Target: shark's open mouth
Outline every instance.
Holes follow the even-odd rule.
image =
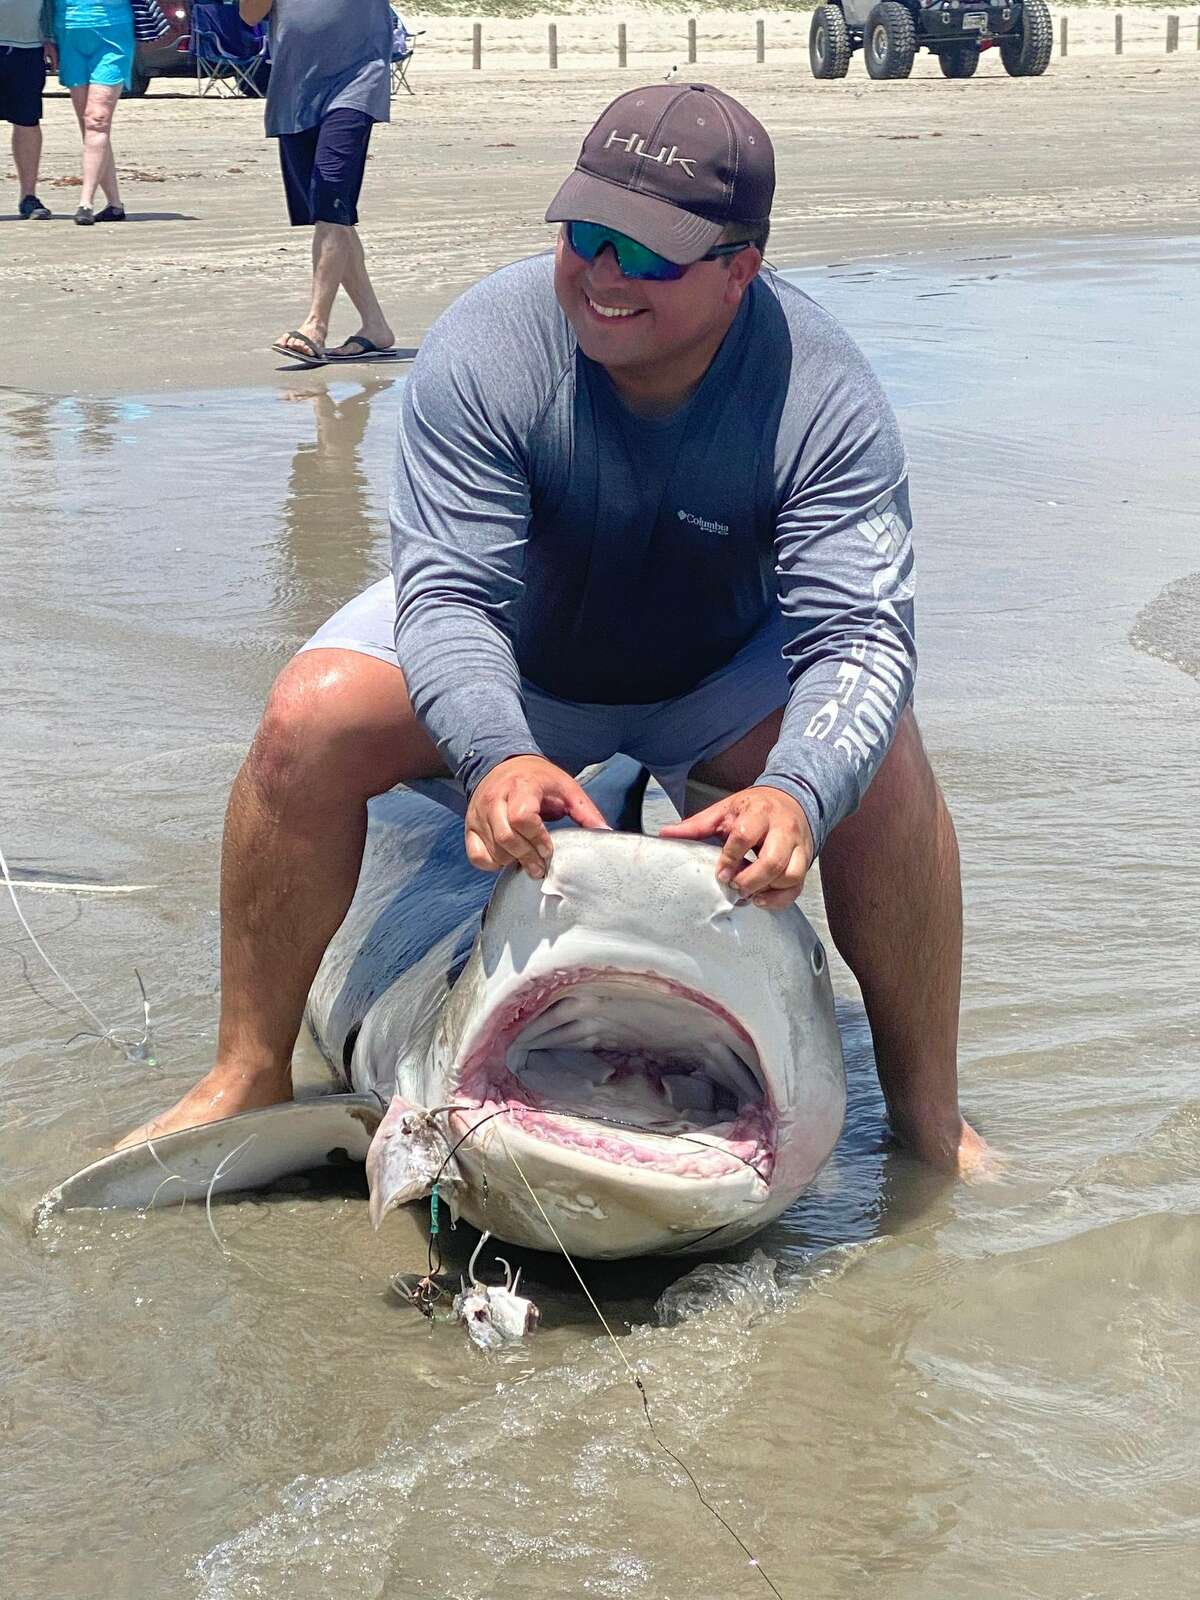
[[[774,1163],[776,1119],[756,1048],[744,1028],[713,1000],[680,984],[647,974],[600,968],[576,968],[544,975],[530,984],[497,1013],[465,1062],[460,1079],[457,1117],[465,1127],[480,1120],[463,1100],[486,1116],[501,1107],[527,1133],[600,1160],[646,1168],[681,1178],[714,1178],[750,1166],[767,1183]]]

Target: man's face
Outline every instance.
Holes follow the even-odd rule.
[[[555,292],[585,354],[614,373],[667,366],[675,359],[685,359],[712,342],[719,343],[761,261],[758,251],[751,247],[723,259],[695,263],[678,281],[660,282],[627,278],[621,273],[613,248],[607,245],[591,263],[574,253],[561,229],[556,249]]]

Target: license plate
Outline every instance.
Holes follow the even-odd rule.
[[[987,25],[987,12],[969,12],[963,14],[962,25],[964,29],[983,31]]]

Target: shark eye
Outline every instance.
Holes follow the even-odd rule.
[[[813,973],[819,976],[824,969],[825,963],[825,957],[822,945],[818,942],[814,946],[810,957]]]

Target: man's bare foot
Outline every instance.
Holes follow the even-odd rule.
[[[385,323],[374,328],[363,327],[337,346],[325,350],[329,360],[361,360],[375,354],[388,354],[394,349],[395,340],[393,330]]]
[[[890,1118],[895,1135],[911,1154],[929,1165],[965,1181],[984,1180],[998,1176],[999,1160],[983,1138],[964,1119],[956,1118],[954,1123],[942,1128],[916,1127],[902,1124],[894,1111]]]
[[[123,1137],[114,1148],[119,1149],[186,1128],[208,1124],[240,1113],[290,1101],[292,1097],[290,1077],[247,1073],[235,1068],[214,1067],[173,1106]]]

